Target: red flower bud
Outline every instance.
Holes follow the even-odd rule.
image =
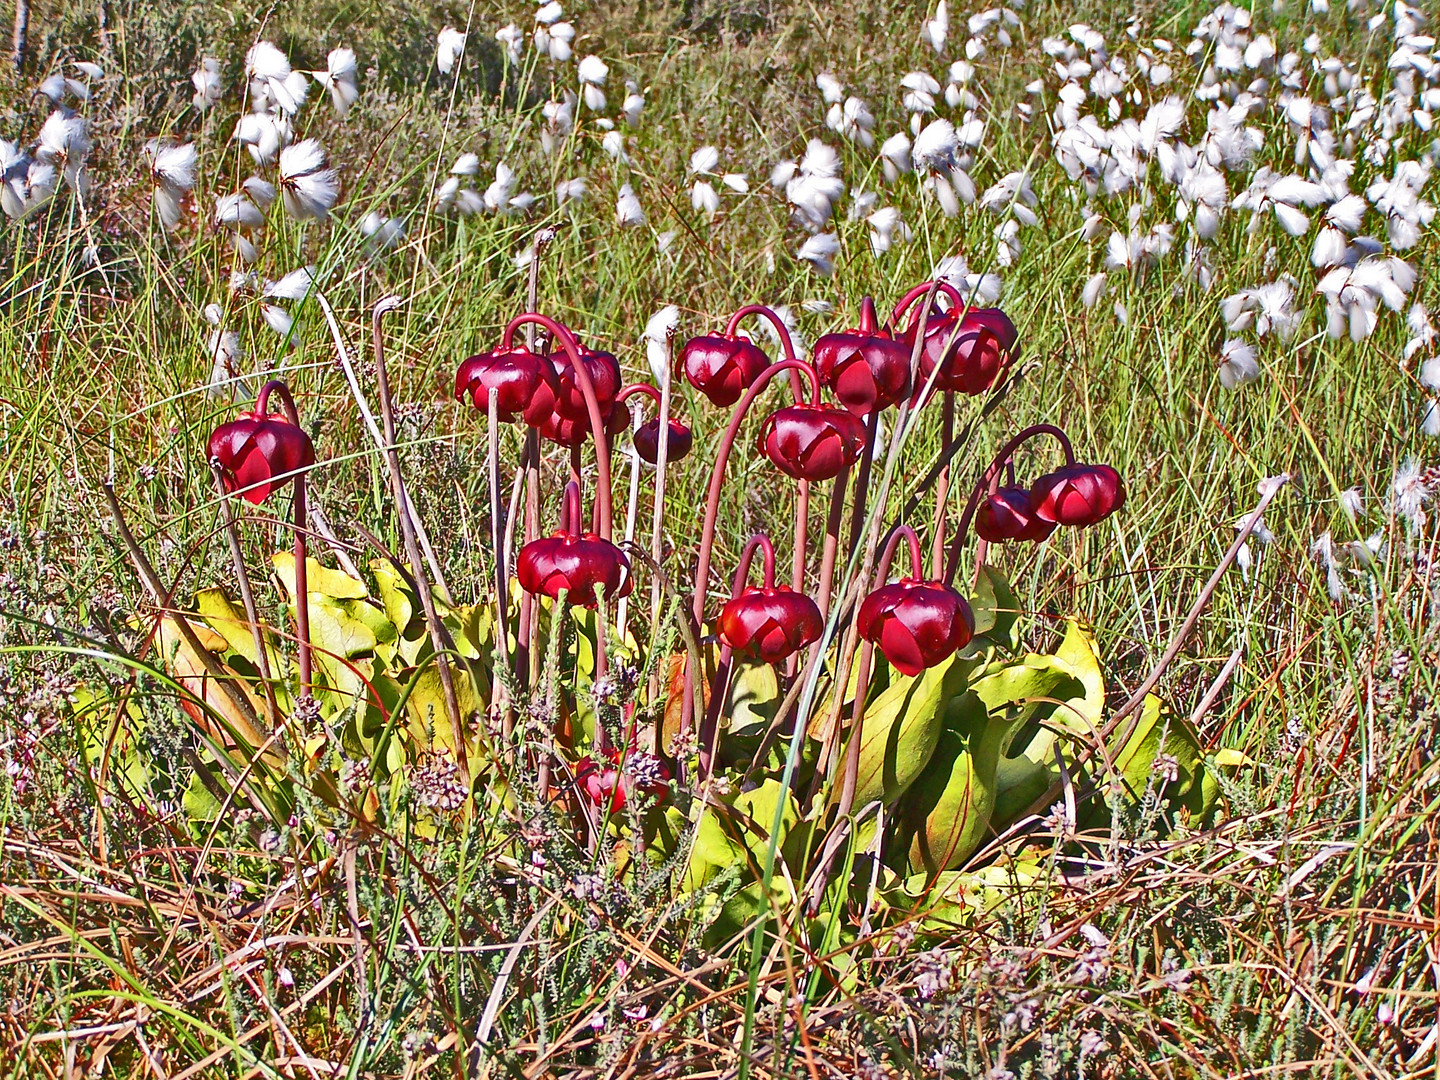
[[[614,356],[606,352],[588,349],[581,344],[578,351],[582,362],[591,379],[602,416],[609,417],[617,395],[621,387],[622,377],[618,362]],[[554,409],[561,419],[583,421],[589,417],[584,395],[575,376],[573,364],[567,352],[560,350],[550,356],[558,387]]]
[[[607,803],[611,814],[622,812],[629,798],[637,791],[662,800],[668,793],[671,774],[664,761],[652,754],[631,748],[623,760],[618,750],[611,749],[607,754],[609,762],[602,764],[587,756],[580,759],[575,766],[576,783],[595,807],[604,808]]]
[[[582,445],[592,434],[588,412],[578,419],[562,416],[557,409],[545,417],[539,425],[539,431],[544,438],[563,446],[572,447]],[[605,416],[604,430],[611,445],[616,437],[626,430],[630,421],[630,413],[627,408],[613,402]],[[605,407],[602,400],[602,412]]]
[[[1123,506],[1127,494],[1120,474],[1111,465],[1097,465],[1071,465],[1055,470],[1036,481],[1030,492],[1030,505],[1033,513],[1040,519],[1058,524],[1081,527],[1090,526],[1102,520]]]
[[[525,545],[519,553],[516,566],[519,582],[526,591],[545,595],[557,600],[561,589],[566,590],[569,604],[594,608],[598,602],[597,588],[603,585],[607,602],[628,595],[633,585],[628,559],[616,545],[593,534],[573,535],[562,530],[547,538],[537,539]]]
[[[814,345],[813,358],[822,381],[830,388],[842,405],[858,417],[899,402],[910,389],[910,347],[879,330],[868,332],[863,329],[824,335]]]
[[[220,426],[213,432],[208,445],[209,457],[220,464],[225,491],[239,493],[253,504],[259,505],[273,492],[294,478],[293,474],[315,464],[313,445],[307,433],[281,414],[241,413],[237,419]]]
[[[476,408],[487,412],[491,394],[496,395],[497,417],[501,422],[512,422],[519,418],[532,427],[538,427],[554,409],[560,390],[553,368],[544,358],[521,347],[477,354],[465,360],[457,370],[455,394],[457,400],[463,400],[467,392]]]
[[[849,412],[831,407],[798,404],[781,408],[767,418],[762,427],[759,441],[764,452],[777,467],[794,478],[818,481],[830,479],[858,459],[865,445],[865,431],[863,423]]]
[[[1053,532],[1056,525],[1037,516],[1031,508],[1030,493],[1024,489],[1007,487],[999,489],[980,505],[975,518],[975,532],[988,543],[1001,543],[1007,541],[1043,541]]]
[[[658,417],[654,417],[638,428],[633,435],[633,444],[640,457],[649,464],[656,464],[658,460],[660,429]],[[693,436],[690,428],[676,420],[668,420],[667,464],[677,462],[688,455],[693,446]]]
[[[716,406],[725,407],[734,405],[769,365],[769,360],[760,348],[744,338],[715,335],[703,335],[691,339],[682,347],[680,358],[687,380]]]
[[[940,370],[934,381],[937,388],[975,395],[986,393],[1017,355],[1018,333],[1012,321],[999,308],[974,308],[965,313],[962,321],[958,308],[941,313],[935,308],[927,321],[925,339],[920,358],[921,381],[927,380],[938,365]],[[901,336],[912,347],[919,323],[918,316]],[[956,333],[957,320],[961,325]]]
[[[940,581],[923,582],[915,579],[904,579],[897,583],[884,586],[867,596],[860,606],[857,623],[860,634],[879,648],[893,666],[904,675],[911,676],[942,662],[968,643],[974,632],[974,619],[968,604],[954,589]]]
[[[738,654],[752,655],[767,663],[778,663],[818,639],[823,629],[819,608],[812,599],[783,585],[771,587],[747,587],[726,603],[718,619],[718,634],[722,642]]]

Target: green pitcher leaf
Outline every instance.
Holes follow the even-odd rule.
[[[900,810],[910,838],[908,857],[911,871],[935,873],[962,865],[980,846],[988,832],[996,794],[996,771],[1002,744],[1009,736],[1009,724],[989,718],[989,708],[976,693],[966,692],[947,709],[947,718],[963,714],[958,724],[947,723],[927,767],[907,793]]]
[[[204,619],[208,626],[223,637],[230,651],[246,659],[253,665],[258,664],[258,656],[249,620],[244,610],[232,602],[220,587],[213,587],[199,591],[194,599],[195,609]],[[278,663],[275,657],[273,633],[268,627],[261,627],[267,646],[267,656],[272,671],[278,670]]]
[[[417,673],[408,669],[397,673],[401,683],[408,683],[412,677],[417,679],[406,704],[407,727],[413,739],[423,747],[433,750],[445,750],[455,755],[455,741],[446,706],[443,686],[438,669],[434,664],[428,664]],[[462,721],[466,720],[482,706],[467,672],[457,665],[451,665],[450,671]]]
[[[418,599],[413,591],[387,559],[375,559],[368,565],[373,576],[378,594],[388,618],[404,637],[424,637],[424,624],[412,628],[412,620],[419,609]]]
[[[1019,894],[1030,892],[1043,873],[1039,862],[1024,859],[1019,861],[993,864],[974,871],[945,871],[938,874],[919,873],[905,879],[900,889],[892,891],[889,898],[892,907],[922,912],[921,929],[933,932],[946,932],[957,926],[973,926],[985,916]]]
[[[893,674],[891,684],[866,710],[861,738],[859,769],[854,808],[858,810],[877,798],[892,804],[923,771],[935,749],[945,722],[945,704],[963,691],[975,661],[954,656],[912,678]],[[830,797],[832,802],[839,798],[838,784]]]
[[[368,595],[365,583],[358,580],[341,571],[327,568],[313,558],[306,557],[307,591],[313,595],[317,594],[337,599],[361,599]],[[271,555],[272,565],[291,597],[295,595],[295,563],[293,554],[289,552],[277,552]]]
[[[1020,603],[1006,577],[994,566],[984,565],[980,570],[974,591],[969,600],[975,623],[974,636],[966,651],[977,652],[987,643],[1013,650],[1019,647],[1019,627]]]
[[[1149,787],[1159,788],[1174,808],[1178,807],[1194,821],[1203,820],[1214,809],[1218,795],[1218,783],[1205,767],[1204,754],[1197,733],[1185,719],[1176,715],[1153,694],[1146,697],[1137,726],[1123,746],[1114,753],[1115,766],[1124,783],[1127,796],[1139,799]]]

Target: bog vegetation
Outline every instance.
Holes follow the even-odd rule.
[[[0,733],[0,1071],[9,1076],[1048,1076],[1429,1075],[1437,1068],[1436,839],[1440,337],[1430,319],[1440,49],[1424,11],[1399,0],[1280,0],[1262,5],[956,7],[761,5],[462,7],[147,5],[21,4],[0,149],[1,452]]]

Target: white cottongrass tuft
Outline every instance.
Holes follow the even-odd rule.
[[[707,145],[701,147],[692,153],[688,163],[688,171],[695,174],[702,175],[714,174],[719,164],[719,152],[716,147]]]
[[[404,220],[386,216],[373,209],[365,215],[360,224],[360,233],[365,237],[370,254],[379,255],[394,249],[405,238],[406,228]]]
[[[655,384],[662,388],[670,381],[672,350],[672,340],[678,329],[680,313],[677,306],[669,305],[660,309],[648,320],[643,335],[646,346],[647,359]]]
[[[1101,272],[1092,275],[1087,281],[1082,290],[1082,305],[1087,309],[1093,309],[1104,294],[1108,286],[1108,275]]]
[[[892,183],[896,182],[901,174],[912,172],[911,140],[903,131],[885,139],[880,148],[881,165],[887,182]]]
[[[436,52],[436,67],[441,74],[448,75],[454,71],[457,62],[463,54],[466,42],[466,34],[447,24],[438,34]]]
[[[1221,384],[1228,390],[1235,390],[1240,386],[1257,380],[1260,375],[1260,369],[1253,346],[1239,339],[1232,338],[1225,341],[1221,348],[1218,373]]]
[[[601,58],[592,54],[582,58],[577,67],[577,74],[582,90],[583,99],[587,108],[594,112],[602,111],[607,107],[608,101],[603,88],[608,78],[609,68]]]
[[[307,139],[285,148],[279,154],[280,190],[286,211],[296,220],[324,220],[339,198],[340,191],[339,173],[329,167],[323,146],[316,139]]]
[[[356,80],[357,64],[355,53],[351,49],[342,47],[330,51],[327,58],[327,70],[311,72],[312,77],[331,94],[332,104],[337,115],[344,116],[358,98],[359,92]]]
[[[315,284],[315,266],[311,264],[289,272],[277,281],[267,282],[261,294],[266,298],[292,301],[301,300],[310,294]]]
[[[720,204],[719,195],[715,189],[707,180],[696,180],[691,189],[691,202],[694,209],[709,216],[717,212]]]
[[[910,158],[916,168],[932,172],[948,171],[954,163],[959,141],[953,123],[944,119],[937,119],[928,124],[916,137],[910,151]]]
[[[939,0],[934,17],[925,21],[922,28],[922,35],[938,55],[944,53],[949,30],[949,14],[946,0]]]
[[[631,227],[645,224],[647,218],[638,198],[629,184],[624,184],[618,192],[616,207],[616,223],[622,227]]]
[[[504,49],[507,62],[512,66],[520,63],[523,53],[524,32],[516,25],[512,23],[495,32],[495,39]]]
[[[223,86],[221,77],[219,60],[211,57],[204,57],[191,76],[191,81],[195,91],[192,101],[197,110],[204,112],[220,101],[223,95]]]
[[[807,238],[796,254],[797,259],[808,262],[817,273],[827,277],[834,272],[834,260],[840,249],[840,243],[837,235],[833,233],[820,233]]]
[[[173,231],[181,222],[184,197],[194,188],[198,163],[198,154],[194,145],[189,143],[178,146],[160,144],[158,140],[151,140],[145,144],[145,151],[151,162],[151,173],[154,186],[154,204],[163,229]]]

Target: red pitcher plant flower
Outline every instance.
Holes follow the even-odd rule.
[[[1106,518],[1124,505],[1126,494],[1123,480],[1117,470],[1106,464],[1089,465],[1072,463],[1043,476],[1035,482],[1030,493],[1030,506],[1034,516],[1043,521],[1075,527],[1088,527]]]
[[[313,674],[309,616],[306,533],[308,529],[305,472],[316,463],[312,441],[302,427],[292,395],[283,380],[270,380],[263,385],[257,398],[255,410],[215,429],[208,443],[209,456],[226,493],[239,494],[257,506],[274,491],[293,480],[292,514],[294,534],[294,593],[298,643],[298,673],[302,694],[309,695]],[[268,409],[271,396],[279,396],[284,413],[272,415]],[[238,537],[231,521],[233,543],[238,553]],[[258,650],[263,663],[263,648]]]
[[[742,555],[735,577],[735,591],[720,613],[717,626],[719,639],[738,655],[752,656],[770,664],[779,663],[819,638],[823,628],[819,608],[811,598],[774,582],[775,557],[773,547],[767,535],[759,534],[750,541]],[[744,586],[756,547],[763,551],[763,582],[760,587]]]
[[[911,348],[878,325],[873,298],[865,297],[862,302],[860,326],[849,331],[824,335],[814,344],[813,359],[822,380],[832,391],[839,402],[854,415],[863,417],[900,401],[909,392]]]
[[[946,293],[951,305],[945,310],[933,305],[925,326],[917,383],[923,384],[932,378],[937,389],[972,395],[985,394],[1018,356],[1018,331],[1008,316],[999,308],[967,308],[961,293],[943,280],[936,290]],[[891,319],[896,320],[931,288],[928,283],[910,290],[896,307]],[[920,329],[920,318],[924,304],[913,307],[909,324],[899,337],[911,348]]]
[[[594,608],[598,602],[598,590],[603,587],[607,598],[615,599],[628,594],[633,584],[629,560],[616,545],[591,532],[583,532],[579,486],[573,481],[566,486],[565,497],[566,510],[559,530],[551,536],[534,540],[522,547],[517,559],[517,577],[525,591],[557,599],[563,590],[569,603]]]
[[[1056,524],[1039,516],[1032,507],[1030,492],[1024,488],[1002,487],[995,491],[980,505],[975,518],[975,532],[988,543],[999,543],[1009,541],[1043,541],[1054,531]]]
[[[913,676],[944,661],[969,642],[974,632],[974,619],[968,603],[954,588],[940,580],[924,580],[918,538],[910,527],[901,527],[893,534],[877,569],[877,578],[882,581],[888,570],[896,542],[902,536],[910,543],[911,575],[895,583],[881,586],[864,599],[859,609],[857,627],[862,638],[878,647],[893,667],[905,675]]]
[[[487,410],[493,394],[497,407],[497,419],[508,423],[519,419],[531,427],[540,427],[555,409],[561,391],[553,367],[548,359],[521,347],[480,353],[465,360],[456,371],[455,399],[463,401],[467,393],[476,409]]]
[[[212,433],[208,446],[209,457],[219,464],[227,491],[257,505],[315,463],[313,443],[296,418],[267,412],[267,404],[272,392],[283,384],[272,380],[263,387],[254,412],[242,413],[234,420],[221,425]]]

